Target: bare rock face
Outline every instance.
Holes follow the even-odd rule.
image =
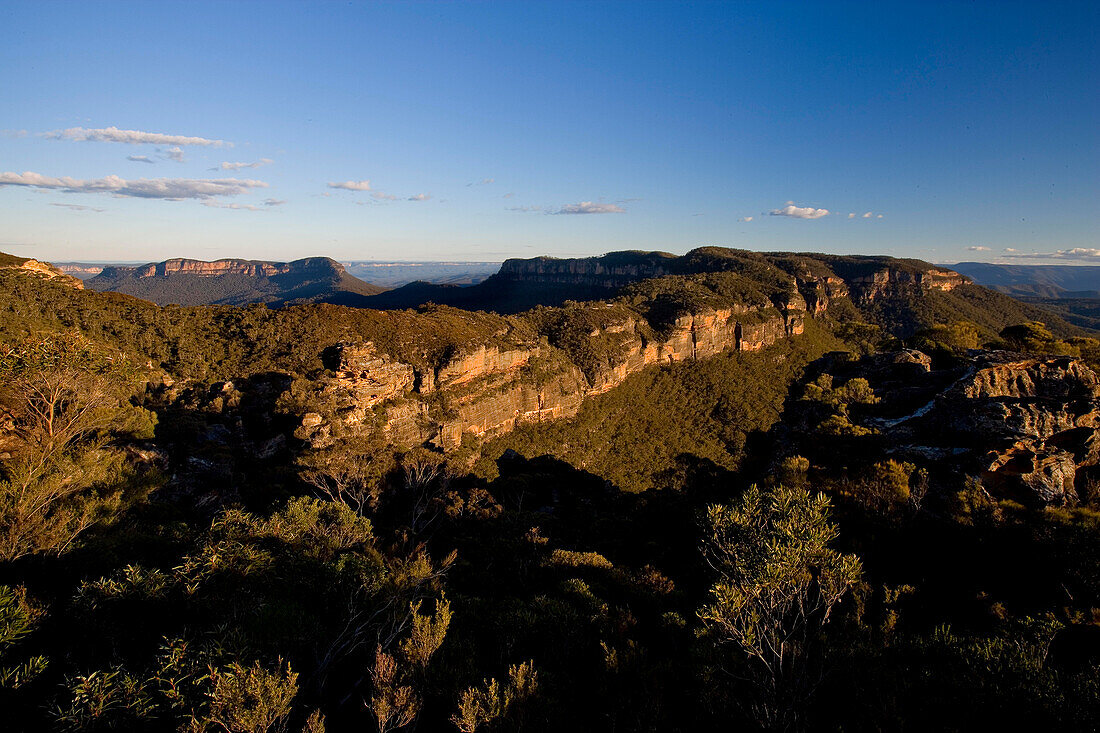
[[[990,452],[987,465],[982,473],[983,482],[996,495],[1015,497],[1056,506],[1076,504],[1078,497],[1075,488],[1075,477],[1078,466],[1073,453],[1023,440],[1008,448]]]
[[[845,278],[852,299],[859,304],[866,304],[908,291],[926,291],[930,290],[949,291],[959,286],[970,282],[967,278],[953,271],[933,268],[925,271],[914,271],[889,267],[884,267],[868,274],[856,275]]]
[[[335,383],[348,392],[358,407],[368,409],[386,400],[402,396],[411,389],[415,381],[415,372],[412,366],[394,360],[387,355],[379,353],[371,342],[360,344],[338,344],[325,354],[325,359],[336,373]]]

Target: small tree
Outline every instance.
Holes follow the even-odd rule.
[[[816,648],[834,605],[860,577],[862,567],[857,556],[841,554],[828,546],[837,536],[837,528],[829,522],[829,499],[821,494],[813,496],[805,489],[780,486],[768,493],[754,486],[748,490],[739,505],[713,505],[707,508],[704,555],[718,577],[710,592],[710,602],[699,611],[705,635],[721,647],[733,649],[737,658],[749,662],[745,672],[728,671],[753,683],[758,693],[752,711],[766,729],[788,730],[798,725],[800,712],[821,679],[821,660]]]
[[[119,492],[106,488],[118,467],[101,451],[106,431],[124,417],[116,391],[126,380],[125,364],[120,357],[102,352],[81,336],[63,334],[0,347],[0,402],[14,415],[15,433],[20,445],[13,451],[15,455],[0,468],[0,560],[10,560],[36,552],[63,552],[78,535],[119,501]]]

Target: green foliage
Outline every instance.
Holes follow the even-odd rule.
[[[980,328],[975,324],[965,321],[956,321],[949,324],[936,324],[918,331],[910,340],[911,347],[929,353],[943,350],[957,352],[962,352],[968,349],[978,348],[985,338]]]
[[[265,733],[273,729],[279,729],[291,711],[292,702],[298,690],[297,680],[298,676],[288,665],[279,660],[274,671],[268,671],[257,662],[248,668],[237,662],[211,673],[210,710],[211,722],[232,733]]]
[[[493,460],[509,448],[529,457],[547,453],[606,478],[622,490],[637,491],[666,487],[679,488],[742,464],[750,436],[767,431],[779,418],[789,386],[812,360],[842,345],[815,322],[808,322],[802,338],[781,341],[759,352],[734,352],[699,361],[673,364],[632,375],[622,385],[607,393],[584,401],[576,418],[523,426],[485,445],[475,469],[481,476],[495,476],[498,470]]]
[[[840,553],[830,547],[839,532],[829,519],[829,499],[823,495],[781,485],[767,492],[755,486],[747,490],[738,505],[710,505],[706,512],[704,553],[717,578],[710,591],[710,601],[698,612],[707,637],[720,646],[727,645],[749,659],[750,673],[759,690],[755,713],[766,729],[785,729],[796,721],[820,680],[820,673],[813,668],[821,662],[813,648],[823,625],[828,622],[832,608],[861,576],[861,561],[855,556]]]
[[[538,693],[538,675],[532,660],[509,667],[509,677],[507,683],[501,683],[495,678],[486,679],[481,686],[468,688],[461,694],[458,705],[458,711],[451,717],[451,721],[461,733],[474,733],[478,730],[496,724],[510,716],[517,717],[517,708]]]
[[[881,515],[897,514],[910,506],[911,498],[910,483],[916,469],[914,464],[889,460],[875,463],[859,473],[847,482],[842,491],[864,506]]]
[[[40,655],[30,657],[18,662],[12,659],[14,648],[31,633],[35,625],[35,612],[27,602],[25,589],[0,586],[0,688],[16,689],[39,676],[48,666],[47,658]]]

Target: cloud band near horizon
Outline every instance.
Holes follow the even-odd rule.
[[[268,188],[267,182],[245,179],[187,179],[179,178],[135,179],[129,180],[113,175],[98,179],[84,180],[67,177],[52,177],[28,171],[21,174],[10,172],[0,173],[0,186],[18,186],[57,190],[67,193],[104,193],[122,197],[144,198],[170,200],[197,199],[203,200],[217,197],[234,196],[249,192],[256,188]]]

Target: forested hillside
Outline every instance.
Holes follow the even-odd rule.
[[[751,253],[707,247],[670,272],[671,257],[623,252],[600,261],[524,261],[509,266],[515,286],[542,276],[555,298],[574,287],[603,289],[608,297],[503,314],[436,305],[393,311],[328,305],[163,307],[123,294],[84,291],[14,269],[0,269],[0,703],[11,730],[593,731],[1094,729],[1100,714],[1100,452],[1100,342],[1090,332],[919,261]]]

